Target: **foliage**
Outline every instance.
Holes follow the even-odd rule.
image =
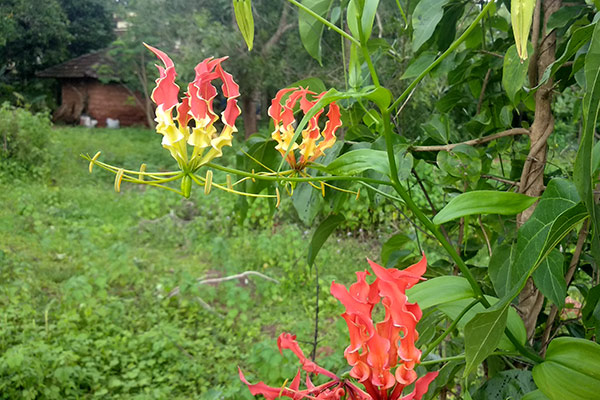
[[[34,0],[7,0],[0,3],[0,102],[8,101],[14,104],[33,104],[38,109],[44,109],[54,104],[55,88],[50,80],[36,78],[35,73],[44,69],[93,50],[106,46],[112,38],[112,16],[110,10],[113,3],[109,0],[78,1],[66,0],[50,0],[41,2]]]
[[[0,183],[0,277],[0,398],[26,398],[57,399],[82,397],[158,399],[163,398],[248,399],[247,389],[237,379],[237,364],[252,375],[272,371],[274,381],[296,369],[292,358],[282,359],[272,339],[283,329],[309,335],[314,313],[314,276],[308,271],[304,255],[309,233],[284,219],[262,219],[239,226],[234,216],[235,199],[221,193],[195,194],[188,200],[181,200],[166,192],[124,188],[119,196],[111,192],[112,180],[89,175],[78,154],[90,146],[99,147],[110,161],[134,167],[142,157],[151,168],[166,168],[172,161],[159,147],[160,137],[147,130],[112,130],[73,128],[52,131],[56,139],[46,146],[57,162],[53,164],[53,179],[23,179],[18,186],[7,182]],[[339,244],[326,243],[319,254],[320,281],[325,287],[332,279],[347,283],[371,244],[341,235]],[[320,344],[320,358],[326,368],[337,368],[342,358],[344,330],[331,322],[340,312],[334,301],[320,304],[322,327],[329,333]],[[247,270],[258,270],[281,281],[279,285],[256,278],[197,287],[196,278],[237,273]],[[248,212],[259,214],[263,205],[255,203]],[[176,286],[181,292],[170,298],[169,294]],[[204,308],[198,298],[207,303],[212,310]]]
[[[11,180],[24,175],[30,175],[34,177],[40,177],[48,171],[49,165],[47,165],[49,158],[47,147],[52,137],[49,116],[43,113],[33,114],[29,111],[21,108],[17,108],[5,103],[0,108],[0,182]]]

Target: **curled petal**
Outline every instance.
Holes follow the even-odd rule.
[[[438,371],[430,372],[416,381],[414,391],[411,393],[401,398],[401,400],[421,400],[423,396],[428,390],[431,383],[438,375]]]
[[[294,398],[295,393],[285,388],[277,388],[268,386],[264,382],[260,382],[256,384],[251,384],[247,381],[240,368],[238,366],[239,376],[240,380],[247,385],[250,391],[253,396],[259,395],[263,395],[267,400],[274,400],[283,396]]]
[[[392,387],[395,383],[394,377],[389,370],[389,357],[390,341],[376,333],[369,339],[367,343],[369,350],[367,360],[368,364],[371,368],[372,374],[371,381],[374,385],[384,389]]]
[[[158,105],[162,105],[164,111],[170,111],[173,107],[179,103],[178,97],[179,91],[179,86],[175,84],[176,72],[172,60],[163,52],[151,46],[144,44],[151,51],[163,62],[164,67],[157,65],[159,72],[159,77],[156,81],[157,86],[156,86],[151,95],[152,100]]]
[[[282,333],[278,338],[278,347],[281,353],[285,349],[291,350],[298,358],[302,366],[303,370],[310,373],[321,374],[336,380],[338,379],[336,375],[329,371],[319,366],[315,363],[306,357],[300,348],[296,340],[296,336],[288,333]]]

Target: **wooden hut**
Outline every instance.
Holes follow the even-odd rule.
[[[102,50],[87,54],[38,72],[37,76],[45,78],[54,78],[59,80],[61,88],[60,106],[54,113],[54,120],[69,123],[79,123],[81,116],[85,114],[98,121],[98,126],[106,126],[107,118],[119,120],[121,126],[142,125],[147,126],[147,119],[142,105],[144,101],[139,94],[135,94],[119,83],[102,83],[99,79],[98,69],[103,65],[110,65],[110,60],[107,54],[107,50]]]

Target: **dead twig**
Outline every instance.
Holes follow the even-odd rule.
[[[514,128],[504,131],[491,135],[458,143],[449,144],[445,145],[423,146],[413,146],[409,147],[409,150],[414,152],[437,151],[449,151],[458,146],[462,144],[473,146],[485,143],[504,137],[520,135],[529,135],[530,131],[524,128]]]
[[[277,284],[281,283],[276,279],[275,279],[256,271],[244,271],[243,273],[217,278],[198,278],[197,283],[198,285],[219,283],[234,280],[246,279],[250,276],[255,276]],[[177,286],[171,290],[167,296],[169,298],[176,296],[180,293],[180,288]]]

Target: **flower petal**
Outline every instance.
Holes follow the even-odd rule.
[[[285,349],[291,350],[298,358],[302,366],[303,370],[309,373],[321,374],[336,380],[338,379],[336,375],[329,371],[319,366],[315,363],[306,357],[300,348],[296,340],[296,336],[288,333],[282,333],[278,338],[278,347],[281,353]]]
[[[151,95],[152,100],[158,105],[162,105],[164,111],[166,112],[170,111],[173,107],[179,103],[178,97],[179,93],[179,86],[175,84],[176,73],[173,62],[164,52],[144,43],[144,45],[158,57],[163,62],[164,67],[157,65],[159,72],[159,77],[156,81],[157,86],[156,86]]]
[[[430,372],[416,381],[414,391],[406,396],[402,397],[402,400],[420,400],[423,396],[428,390],[431,383],[438,375],[438,371]]]

